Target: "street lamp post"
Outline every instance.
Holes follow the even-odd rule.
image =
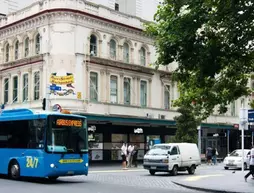
[[[241,130],[242,148],[242,172],[244,172],[244,131],[247,125],[248,119],[248,110],[245,108],[241,108],[240,110],[239,119],[240,117],[240,122],[239,127]]]

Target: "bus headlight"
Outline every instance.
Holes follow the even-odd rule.
[[[51,165],[50,163],[50,167],[53,168],[56,166],[52,163]]]
[[[88,163],[86,163],[85,166],[88,167]]]

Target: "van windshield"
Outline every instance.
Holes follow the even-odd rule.
[[[151,148],[152,149],[160,149],[169,151],[171,147],[172,146],[167,146],[163,145],[165,146],[161,145],[156,145]]]
[[[168,151],[169,149],[155,148],[153,148],[149,151],[148,151],[147,155],[168,155]]]

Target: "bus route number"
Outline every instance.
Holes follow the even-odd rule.
[[[35,157],[27,157],[26,160],[26,167],[29,168],[37,168],[38,167],[38,163],[39,159]]]

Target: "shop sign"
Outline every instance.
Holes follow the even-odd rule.
[[[141,128],[136,128],[138,129],[134,129],[134,133],[143,133],[143,129]]]

